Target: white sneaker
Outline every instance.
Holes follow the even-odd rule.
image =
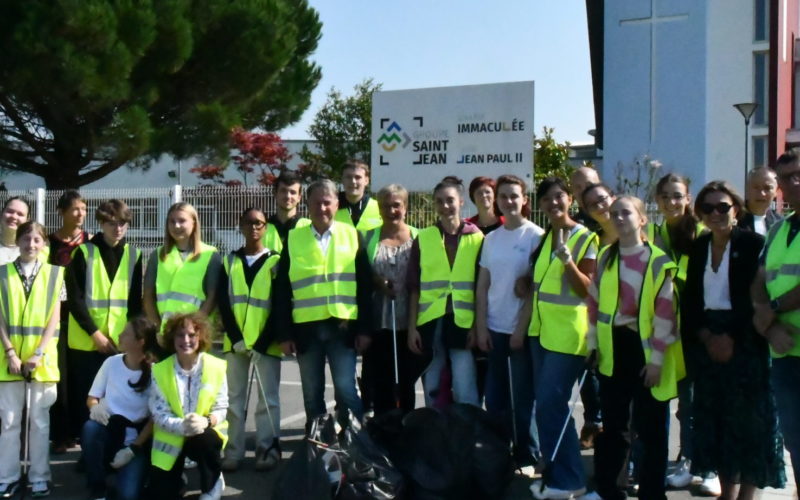
[[[225,488],[225,484],[224,479],[221,473],[218,479],[212,488],[212,489],[207,492],[200,495],[198,500],[220,500],[223,492]]]
[[[583,488],[576,490],[563,490],[545,486],[542,489],[542,484],[541,480],[536,480],[530,487],[531,492],[534,497],[539,500],[566,500],[575,499],[585,494],[587,489]]]
[[[672,473],[668,475],[666,481],[668,486],[672,488],[685,488],[691,484],[693,476],[690,471],[691,465],[691,461],[684,459],[682,459]]]
[[[701,495],[706,496],[719,497],[721,494],[721,487],[719,479],[716,474],[710,474],[703,479],[699,487],[699,491]]]

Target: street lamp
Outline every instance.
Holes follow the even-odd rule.
[[[746,189],[747,182],[748,164],[749,159],[748,155],[749,133],[749,123],[752,116],[758,105],[757,103],[739,103],[733,105],[741,114],[743,116],[745,123],[745,145],[744,178],[743,190]]]

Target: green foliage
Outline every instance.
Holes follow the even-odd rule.
[[[568,180],[574,168],[569,163],[569,142],[559,143],[553,136],[554,128],[543,127],[542,137],[534,138],[534,180],[536,185],[545,178],[555,176],[563,179]]]
[[[314,152],[305,147],[300,156],[306,164],[306,170],[338,179],[343,165],[348,159],[360,159],[370,163],[371,133],[372,94],[381,89],[381,84],[374,83],[372,79],[367,79],[354,87],[354,94],[344,97],[339,90],[332,88],[328,94],[327,101],[318,112],[308,130],[309,134],[318,144],[319,152]]]
[[[321,71],[309,58],[316,48],[322,27],[317,14],[305,0],[60,0],[46,1],[8,1],[0,3],[0,126],[0,167],[42,176],[50,188],[77,187],[99,179],[123,165],[132,165],[168,153],[182,159],[190,155],[225,155],[231,128],[277,130],[297,121],[310,103],[311,93],[320,80]]]

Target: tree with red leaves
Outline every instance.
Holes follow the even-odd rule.
[[[203,165],[192,168],[188,170],[202,179],[219,185],[232,186],[248,185],[248,179],[255,175],[255,181],[262,185],[272,185],[282,170],[286,168],[286,163],[291,157],[280,136],[274,133],[264,133],[250,132],[240,128],[234,128],[231,133],[230,141],[232,153],[229,159],[221,165]],[[225,172],[232,165],[241,176],[242,180],[225,178]]]

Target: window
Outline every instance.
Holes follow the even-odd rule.
[[[769,0],[755,0],[754,25],[754,41],[759,42],[767,42],[769,38],[769,24],[770,20],[769,9]]]
[[[768,161],[767,156],[768,152],[767,141],[767,136],[752,136],[752,149],[753,153],[752,160],[750,164],[751,169],[757,168],[768,165]]]
[[[768,120],[769,86],[769,52],[756,52],[754,55],[754,102],[758,104],[753,117],[753,125],[767,125]]]

